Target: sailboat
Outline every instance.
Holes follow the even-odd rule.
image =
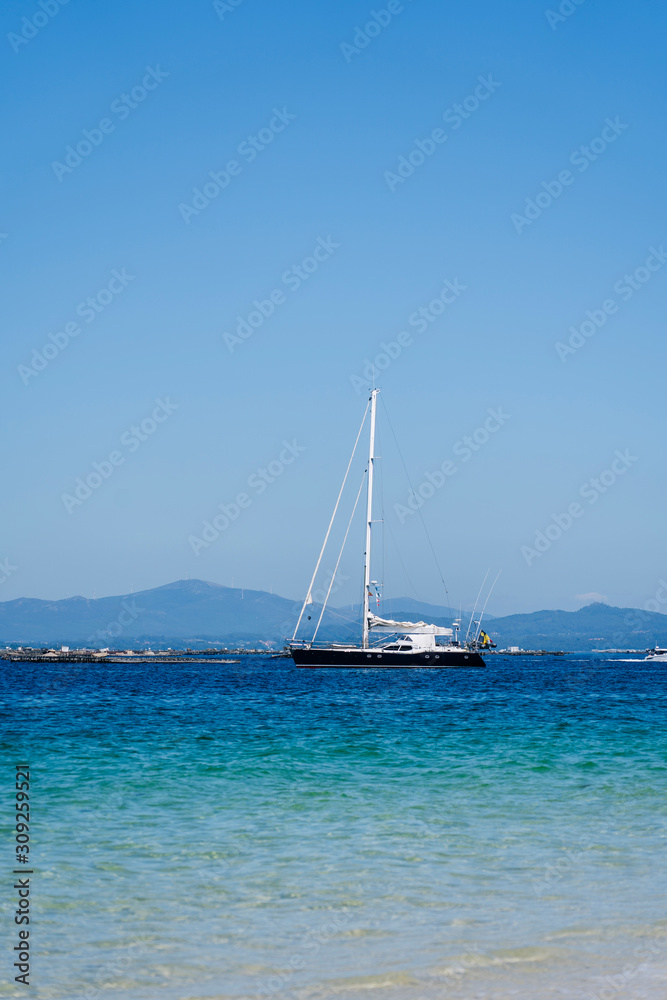
[[[363,559],[363,578],[362,631],[360,643],[317,643],[314,638],[310,640],[296,640],[306,608],[313,604],[312,591],[366,417],[365,413],[314,573],[289,646],[290,652],[298,668],[438,668],[483,667],[485,663],[478,651],[479,630],[473,630],[472,636],[462,643],[459,639],[460,620],[454,621],[452,629],[424,622],[398,621],[383,618],[371,612],[370,601],[376,581],[371,581],[371,557],[377,399],[380,390],[373,388],[369,399],[370,413],[370,432],[368,466],[365,473],[367,481],[365,548]],[[334,571],[315,631],[319,628],[335,576]]]

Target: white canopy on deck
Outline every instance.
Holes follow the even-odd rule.
[[[395,632],[404,632],[414,634],[453,635],[453,629],[426,623],[422,621],[416,623],[412,622],[402,622],[381,618],[369,612],[368,618],[369,628]]]

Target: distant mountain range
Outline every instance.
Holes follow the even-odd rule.
[[[638,609],[614,607],[603,603],[593,603],[574,612],[551,610],[506,616],[492,621],[487,630],[499,645],[519,645],[525,648],[580,651],[598,648],[603,649],[612,648],[645,649],[667,644],[667,615]]]
[[[142,645],[202,648],[208,646],[248,647],[281,646],[293,631],[302,604],[263,591],[241,590],[199,580],[186,580],[129,595],[93,600],[77,597],[54,601],[24,598],[0,603],[0,645],[71,646],[134,648]],[[552,610],[494,618],[486,615],[486,629],[499,647],[515,645],[527,648],[580,651],[595,648],[646,648],[667,643],[667,615],[595,603],[574,612]],[[424,620],[449,627],[453,618],[448,609],[405,598],[383,601],[380,614],[400,620]],[[360,607],[331,608],[324,614],[318,638],[339,640],[359,636]],[[312,604],[307,610],[300,633],[312,629],[322,608]]]

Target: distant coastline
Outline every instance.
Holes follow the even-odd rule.
[[[185,580],[137,593],[93,600],[77,597],[57,601],[23,598],[0,603],[0,646],[15,649],[20,646],[59,650],[63,646],[75,648],[166,652],[169,648],[203,653],[207,650],[278,652],[292,635],[302,603],[263,591],[234,588],[199,580]],[[537,651],[642,651],[667,643],[667,615],[642,609],[620,608],[597,602],[575,611],[548,610],[485,619],[487,631],[500,650],[515,647]],[[438,625],[450,626],[453,616],[450,609],[405,598],[394,598],[383,603],[387,612],[399,620],[427,619]],[[325,611],[320,637],[335,640],[359,621],[359,608],[347,606]]]

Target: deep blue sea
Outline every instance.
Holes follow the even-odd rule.
[[[485,671],[298,671],[288,659],[244,658],[241,664],[139,665],[0,665],[2,720],[5,945],[0,976],[1,995],[97,1000],[441,1000],[592,1000],[667,997],[667,666],[594,657],[532,658],[490,656]],[[32,987],[13,983],[13,766],[25,759],[31,766],[32,905]]]

